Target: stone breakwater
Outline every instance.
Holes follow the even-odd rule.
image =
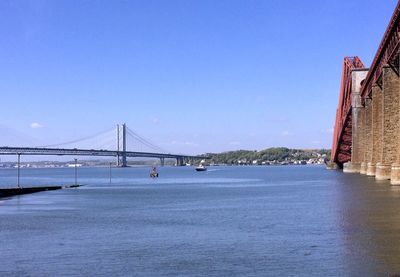
[[[17,188],[10,188],[0,189],[0,198],[9,197],[19,195],[35,193],[45,191],[57,190],[62,189],[62,186],[47,186],[45,187],[37,187]]]

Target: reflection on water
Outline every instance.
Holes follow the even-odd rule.
[[[148,276],[385,276],[400,273],[400,187],[390,186],[388,182],[377,182],[372,178],[326,170],[321,167],[298,166],[299,167],[219,167],[207,172],[195,172],[193,168],[159,168],[160,179],[148,179],[149,168],[114,169],[112,184],[109,184],[108,168],[79,168],[79,182],[87,185],[82,188],[48,192],[22,196],[0,201],[0,259],[2,263],[0,275],[52,276],[56,275],[113,276],[129,275]],[[72,169],[31,169],[22,171],[23,185],[74,183],[74,174]],[[0,186],[10,186],[15,180],[15,170],[1,170],[0,175]]]
[[[336,200],[341,209],[339,211],[338,223],[341,228],[343,244],[347,249],[348,256],[347,261],[348,270],[354,274],[362,272],[365,274],[379,276],[385,275],[400,274],[400,268],[399,260],[400,256],[400,187],[394,186],[390,186],[389,182],[377,182],[371,177],[360,176],[356,175],[343,175],[338,178],[338,188],[341,188],[340,194],[337,195]]]

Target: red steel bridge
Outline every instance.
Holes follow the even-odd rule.
[[[346,57],[344,61],[340,89],[340,94],[335,123],[332,148],[331,161],[341,166],[351,160],[352,144],[352,82],[351,71],[365,68],[364,65],[358,57]],[[399,1],[380,44],[368,73],[362,84],[361,91],[361,95],[362,103],[364,104],[365,99],[369,98],[371,94],[373,85],[382,86],[382,74],[384,65],[389,65],[398,75],[399,73],[400,19],[400,1]]]

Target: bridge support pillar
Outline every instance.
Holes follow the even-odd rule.
[[[365,143],[363,137],[365,120],[364,117],[365,114],[360,92],[361,90],[361,83],[365,78],[369,70],[361,69],[363,70],[355,70],[351,72],[352,84],[351,82],[352,90],[352,142],[351,161],[343,165],[343,172],[348,173],[360,173],[361,169],[361,164],[363,160],[364,156],[364,148]]]
[[[356,164],[350,161],[351,162],[348,162],[344,164],[343,165],[343,172],[346,173],[359,173],[361,168],[361,164]]]
[[[183,157],[177,157],[177,161],[176,165],[179,166],[183,166],[184,165],[184,161]]]
[[[382,108],[383,116],[383,126],[381,134],[382,142],[381,162],[377,166],[376,180],[387,180],[391,179],[391,174],[392,166],[397,160],[399,144],[399,122],[400,118],[399,113],[399,102],[400,98],[399,91],[399,81],[396,72],[388,66],[384,66],[382,75],[383,99],[383,110]],[[393,177],[395,177],[395,173]]]
[[[367,164],[366,162],[362,162],[360,166],[360,174],[366,175],[367,173]]]
[[[364,161],[366,164],[366,174],[369,176],[374,176],[375,174],[375,164],[372,163],[372,151],[373,147],[372,134],[372,101],[370,98],[366,98],[365,101],[365,136],[366,140],[365,147],[366,145],[365,157]]]
[[[165,163],[165,158],[160,158],[160,163],[161,167],[164,167]]]
[[[367,173],[367,162],[366,158],[367,146],[366,127],[366,108],[364,107],[361,112],[360,120],[361,122],[361,137],[362,149],[361,161],[360,170],[360,174],[366,175]]]
[[[400,164],[399,162],[395,162],[397,163],[392,164],[391,175],[391,179],[390,181],[391,185],[400,185]]]
[[[363,174],[367,174],[367,165],[365,162],[366,141],[365,136],[365,109],[364,107],[360,109],[358,121],[359,121],[359,130],[358,134],[359,138],[360,156],[359,155],[360,161],[360,173]]]
[[[127,163],[126,148],[126,123],[122,124],[122,155],[122,162],[121,166],[123,167],[127,167]]]
[[[123,153],[122,158],[121,168],[122,167],[127,167],[127,159],[126,154],[124,155]]]
[[[381,160],[382,154],[382,139],[383,117],[383,113],[382,109],[383,107],[383,103],[382,90],[377,86],[373,86],[371,94],[372,100],[372,138],[371,136],[372,143],[372,147],[371,164],[373,168],[375,178],[379,167],[380,170],[379,164]]]
[[[396,150],[396,162],[392,164],[392,170],[390,176],[390,184],[393,185],[400,185],[400,132],[400,126],[399,122],[400,118],[400,108],[399,104],[397,104],[397,126],[396,143],[397,141]],[[393,76],[393,85],[394,89],[398,92],[397,97],[398,103],[400,102],[400,95],[399,97],[400,89],[400,81],[399,76]],[[399,71],[400,69],[400,65],[398,69]],[[400,56],[398,59],[399,59],[400,62]]]
[[[367,173],[367,162],[366,158],[367,146],[366,127],[366,108],[364,107],[361,111],[360,122],[361,120],[361,134],[362,152],[360,159],[361,159],[360,170],[360,174],[366,175]]]
[[[126,145],[126,125],[125,123],[120,126],[121,125],[117,124],[117,130],[116,128],[117,134],[117,149],[116,166],[119,167],[127,167]]]
[[[376,180],[388,180],[391,178],[391,174],[392,164],[389,165],[389,164],[378,163],[376,167],[376,177],[375,175]]]

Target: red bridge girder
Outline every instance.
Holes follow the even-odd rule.
[[[352,133],[351,128],[352,124],[351,109],[351,70],[365,67],[358,57],[348,57],[344,59],[338,108],[337,109],[332,148],[331,161],[336,163],[340,166],[351,159],[351,145]],[[387,64],[392,67],[393,70],[399,74],[400,30],[400,2],[399,0],[386,30],[365,80],[362,85],[361,92],[362,99],[370,95],[374,84],[379,84],[382,76],[382,67]]]
[[[377,83],[381,80],[383,66],[387,64],[398,74],[399,64],[400,36],[400,0],[396,7],[380,44],[369,71],[361,89],[361,94],[363,98],[371,94],[372,86]]]
[[[335,126],[334,130],[331,160],[341,166],[346,162],[350,161],[351,157],[352,128],[352,114],[351,110],[352,104],[352,80],[351,73],[353,69],[357,69],[364,68],[364,66],[360,59],[357,57],[348,57],[344,58],[340,90],[339,102],[336,114]]]

